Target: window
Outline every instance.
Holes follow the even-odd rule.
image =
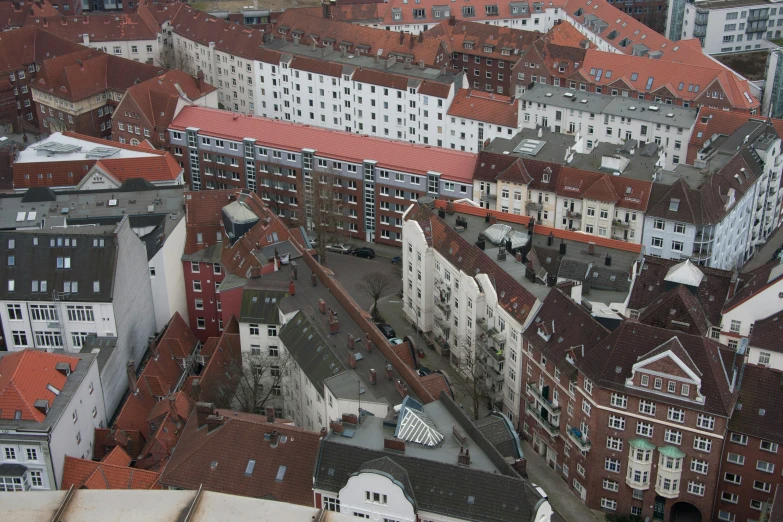
[[[606,479],[603,479],[603,489],[608,490],[606,491],[618,492],[619,490],[619,483],[616,481],[609,479],[604,478]]]
[[[712,443],[711,439],[709,439],[702,437],[697,436],[694,437],[693,448],[697,450],[706,452],[710,452]]]
[[[741,321],[735,320],[731,320],[730,331],[735,333],[739,333],[741,328]]]
[[[727,462],[728,462],[739,465],[744,465],[745,460],[745,456],[738,454],[729,452],[727,455]]]
[[[778,444],[773,442],[765,441],[761,441],[760,444],[760,449],[764,451],[772,452],[773,453],[777,453],[778,449]]]
[[[684,410],[678,408],[670,407],[668,409],[667,419],[672,421],[677,422],[683,423],[685,419],[685,415]]]
[[[698,414],[697,421],[697,427],[702,428],[708,430],[713,430],[715,425],[715,421],[714,417],[709,415],[703,414]]]
[[[386,505],[387,503],[387,495],[374,492],[366,491],[366,501],[377,504]]]
[[[772,484],[761,481],[756,480],[753,484],[753,488],[760,491],[767,492],[767,493],[771,491],[771,485]]]
[[[640,385],[643,386],[647,387],[649,382],[649,376],[647,375],[641,375],[640,380]]]
[[[610,510],[611,511],[615,511],[617,507],[617,501],[612,499],[602,498],[601,501],[601,505],[602,509]]]
[[[621,464],[618,459],[610,458],[605,458],[605,470],[613,472],[619,473],[621,468]]]
[[[339,499],[328,497],[323,497],[323,505],[325,510],[330,511],[336,512],[340,512],[340,503]]]
[[[699,474],[707,474],[709,464],[705,461],[697,459],[691,459],[690,470]]]
[[[688,493],[699,496],[703,496],[706,488],[705,484],[692,481],[689,481],[687,488]]]
[[[654,388],[657,390],[661,390],[662,388],[662,379],[660,378],[655,378],[654,381]]]
[[[748,444],[748,439],[747,435],[735,433],[731,433],[730,437],[730,441],[733,443],[745,446]]]
[[[613,450],[618,451],[622,451],[623,444],[623,440],[620,438],[608,436],[607,439],[607,448]]]
[[[680,445],[682,440],[682,433],[679,431],[670,429],[666,429],[664,438],[665,442],[676,445]]]
[[[202,291],[201,282],[200,280],[194,280],[193,283],[193,290],[196,292],[200,292]]]
[[[647,415],[654,416],[656,411],[656,406],[654,402],[641,399],[639,403],[639,412]]]
[[[16,452],[15,448],[11,447],[5,447],[4,450],[5,460],[15,460],[16,458]]]
[[[620,416],[610,415],[608,424],[610,428],[617,430],[624,430],[625,426],[625,418]]]
[[[768,473],[773,473],[774,471],[774,464],[766,461],[758,460],[756,465],[756,469],[763,472]]]
[[[627,406],[627,396],[622,394],[616,393],[612,393],[611,398],[611,404],[612,406],[625,409]]]
[[[636,431],[637,434],[646,437],[653,437],[653,427],[652,423],[648,423],[640,421],[638,421]]]
[[[20,304],[8,304],[7,307],[9,318],[9,320],[22,320],[22,310]]]

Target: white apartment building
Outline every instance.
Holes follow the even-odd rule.
[[[450,348],[452,366],[467,378],[483,378],[495,404],[516,424],[520,403],[521,362],[521,333],[535,316],[540,302],[475,246],[469,244],[435,215],[425,201],[413,204],[405,213],[403,229],[403,303],[406,316],[436,342]]]
[[[720,342],[731,347],[737,347],[741,344],[745,344],[745,339],[752,339],[758,325],[764,331],[773,332],[777,316],[783,311],[783,277],[783,264],[777,263],[769,263],[757,269],[737,276],[735,293],[727,301],[722,310]],[[749,363],[759,364],[760,351],[750,343]],[[763,364],[771,364],[769,360],[760,359]],[[762,335],[756,334],[757,340]]]
[[[723,135],[709,140],[698,154],[693,167],[680,166],[673,172],[675,181],[670,187],[656,187],[650,202],[644,226],[644,247],[648,254],[673,259],[689,258],[696,262],[710,267],[730,270],[740,266],[755,252],[756,247],[764,243],[779,225],[782,195],[780,190],[781,166],[781,140],[772,128],[760,120],[750,120],[730,136]],[[700,172],[706,168],[710,173],[710,183],[703,183]]]
[[[667,34],[670,39],[675,40],[697,38],[701,43],[705,54],[717,54],[765,49],[777,47],[770,40],[780,37],[783,29],[783,12],[773,4],[763,1],[731,3],[710,0],[691,2],[676,0],[668,4],[667,19]]]
[[[242,359],[251,362],[253,356],[258,356],[270,370],[263,380],[275,388],[266,407],[275,408],[276,416],[290,420],[296,425],[315,432],[342,418],[343,413],[357,415],[360,408],[384,419],[391,406],[385,399],[376,397],[333,351],[331,343],[308,316],[286,300],[288,293],[281,290],[257,289],[252,281],[242,292],[242,304],[239,322],[241,351],[252,356]],[[286,379],[274,379],[281,371],[286,373]],[[364,341],[356,340],[357,346]]]
[[[520,126],[518,114],[519,102],[514,98],[466,89],[460,89],[453,98],[448,110],[448,118],[446,125],[448,132],[447,143],[450,148],[469,152],[478,152],[483,149],[485,144],[497,138],[511,138],[519,131]]]
[[[638,150],[633,152],[642,156],[644,146],[653,142],[656,146],[651,154],[656,160],[654,166],[669,169],[685,162],[688,144],[699,110],[660,103],[656,103],[619,96],[614,97],[548,85],[537,84],[520,96],[520,127],[525,128],[544,128],[551,131],[576,136],[574,152],[591,152],[600,142],[622,145],[631,140],[637,140]],[[651,171],[650,181],[655,180]]]
[[[58,490],[61,485],[65,456],[86,459],[92,458],[94,429],[105,427],[107,420],[96,354],[57,354],[28,349],[17,352],[5,352],[0,361],[0,395],[3,405],[0,424],[0,491],[11,492],[34,490]]]
[[[0,317],[8,351],[15,352],[31,348],[47,351],[79,352],[88,336],[117,337],[117,344],[103,371],[119,377],[106,384],[106,394],[112,402],[106,408],[113,412],[126,389],[125,366],[130,359],[139,364],[147,348],[148,338],[154,334],[156,327],[147,250],[130,226],[130,219],[127,215],[116,225],[97,225],[94,221],[83,226],[67,226],[67,221],[50,215],[47,219],[47,228],[4,232],[0,240],[6,251],[6,261],[0,270]]]

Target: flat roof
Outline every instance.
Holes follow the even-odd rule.
[[[612,96],[537,83],[520,96],[520,100],[543,103],[549,105],[571,109],[621,116],[646,121],[685,128],[689,128],[695,123],[698,113],[697,109],[659,103],[619,96]]]
[[[44,139],[30,145],[20,153],[14,163],[30,163],[60,161],[91,161],[103,159],[122,159],[146,157],[155,157],[156,154],[149,153],[112,146],[108,144],[101,144],[72,137],[56,132]]]
[[[437,431],[444,435],[443,441],[436,446],[431,447],[411,442],[405,443],[405,456],[420,459],[456,465],[460,451],[463,446],[453,434],[453,429],[456,425],[468,440],[466,445],[470,450],[470,468],[484,471],[501,473],[475,440],[461,426],[457,420],[439,400],[431,403],[423,405],[423,411],[434,425]],[[356,428],[351,437],[347,437],[332,431],[326,436],[329,441],[356,447],[379,451],[384,451],[384,438],[394,438],[396,425],[377,417],[367,416]]]

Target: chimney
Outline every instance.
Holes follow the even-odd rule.
[[[212,414],[214,415],[210,415],[206,418],[206,422],[208,433],[219,427],[223,425],[224,417],[216,414]]]
[[[299,37],[298,35],[294,35],[293,38],[293,42],[295,46],[298,46],[299,44]]]
[[[268,434],[269,438],[268,439],[270,443],[270,446],[274,448],[277,447],[279,440],[279,436],[278,432],[275,430]]]
[[[67,377],[70,375],[71,371],[70,365],[66,362],[58,362],[60,363],[56,363],[55,368],[57,371]]]
[[[402,452],[404,453],[405,449],[405,441],[400,439],[394,438],[384,438],[384,449]]]
[[[404,39],[405,33],[401,31],[400,30],[399,37],[399,42],[401,46],[404,42]]]
[[[194,401],[198,401],[200,397],[200,379],[197,378],[192,380],[191,387],[191,397]]]
[[[442,76],[445,76],[446,74],[446,67],[444,66],[441,67],[441,71],[440,75]]]
[[[460,426],[454,425],[453,428],[453,434],[458,441],[463,445],[467,443],[467,439],[466,436],[459,427]]]
[[[204,74],[203,70],[199,69],[197,73],[196,80],[196,85],[199,92],[203,92],[204,88]]]
[[[342,422],[355,425],[358,424],[358,418],[356,414],[350,414],[344,413],[346,414],[342,414]]]
[[[423,32],[421,30],[418,36],[418,42],[421,43],[423,42],[424,38]]]
[[[330,4],[328,0],[324,0],[322,4],[322,18],[327,19],[331,18],[331,13]]]
[[[207,424],[207,419],[212,413],[214,409],[214,403],[199,402],[196,405],[197,428],[201,428]]]
[[[327,436],[328,432],[327,428],[326,427],[322,427],[320,431],[320,437],[323,438]]]
[[[325,57],[327,56],[333,52],[333,43],[327,43],[329,44],[325,44],[325,45],[322,51],[323,51],[323,56]]]
[[[274,407],[266,407],[265,409],[266,419],[267,417],[267,422],[272,423],[276,422],[275,421],[275,411]]]
[[[419,63],[419,69],[424,70],[425,68],[425,64],[424,60],[420,60]]]
[[[464,448],[464,446],[461,446],[459,455],[458,456],[458,464],[466,466],[470,466],[470,458],[469,449]]]
[[[149,354],[150,357],[156,360],[157,360],[159,355],[155,337],[151,336],[148,341],[149,346],[148,350]]]
[[[337,421],[332,421],[329,426],[332,431],[339,434],[343,433],[344,428],[343,427],[342,423]]]
[[[316,43],[314,40],[312,43],[311,41],[310,48],[311,52],[315,52],[316,50]]]
[[[454,15],[450,15],[452,16],[449,16],[448,23],[450,26],[455,26],[456,24],[456,19]]]
[[[289,290],[288,288],[289,295],[294,296],[296,292],[295,291],[295,284],[293,280],[290,280],[289,283]]]
[[[43,27],[48,27],[48,20],[47,18],[43,18]]]
[[[80,70],[84,70],[84,66],[82,60],[76,60],[77,65],[79,66]]]
[[[385,69],[389,69],[396,64],[396,60],[397,60],[396,56],[391,56],[386,60],[385,65]]]
[[[174,394],[168,397],[170,415],[171,419],[175,422],[179,422],[179,415],[176,409],[176,400]]]
[[[136,379],[136,375],[135,364],[132,360],[128,360],[126,364],[126,370],[128,381],[129,392],[134,396],[138,391]]]
[[[253,279],[261,277],[262,273],[262,271],[260,267],[252,267],[250,273],[251,271],[250,275],[251,279]]]

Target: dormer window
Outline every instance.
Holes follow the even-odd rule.
[[[497,5],[496,4],[494,5],[489,5],[485,6],[485,12],[487,16],[498,16],[499,14],[499,10]]]
[[[473,6],[464,6],[463,5],[462,10],[463,17],[474,17],[475,15],[475,7]]]
[[[484,46],[483,50],[484,50],[485,53],[492,53],[493,51],[493,47],[491,46]]]
[[[464,48],[469,49],[473,49],[473,42],[464,42],[463,44]]]

